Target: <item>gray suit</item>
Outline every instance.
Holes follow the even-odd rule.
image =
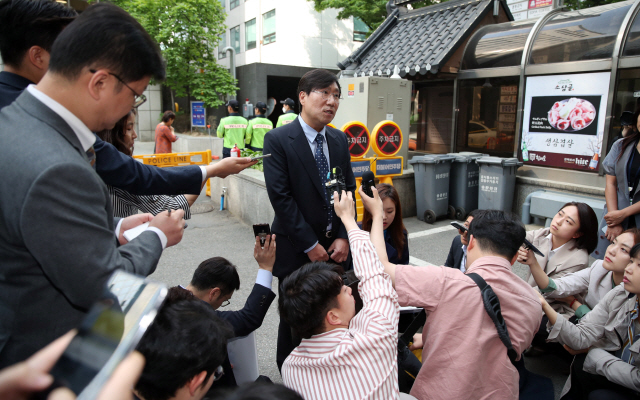
[[[88,309],[101,295],[103,286],[113,270],[121,269],[144,276],[153,273],[162,251],[162,245],[156,233],[147,231],[127,245],[118,248],[114,233],[115,229],[110,197],[106,186],[89,164],[86,154],[73,130],[61,117],[25,90],[13,104],[0,110],[0,368],[24,359],[79,324]]]

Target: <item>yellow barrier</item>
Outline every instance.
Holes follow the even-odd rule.
[[[210,164],[212,159],[211,154],[211,150],[205,150],[207,151],[196,152],[174,153],[155,154],[147,155],[135,155],[134,158],[140,160],[147,165],[152,165],[160,167],[169,167],[193,165],[206,165]],[[207,186],[206,195],[210,197],[210,183],[207,178]]]

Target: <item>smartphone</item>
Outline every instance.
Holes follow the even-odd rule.
[[[363,174],[362,179],[362,188],[364,193],[368,196],[372,198],[374,197],[373,194],[372,189],[375,185],[375,179],[373,174],[371,171],[367,171]]]
[[[251,157],[251,161],[259,160],[265,158],[272,156],[271,155],[271,154],[264,154],[260,156],[255,156]]]
[[[254,233],[254,237],[257,236],[260,238],[260,243],[263,248],[266,241],[267,236],[271,234],[270,227],[271,226],[267,223],[263,223],[261,224],[254,224],[253,227]]]
[[[530,249],[536,254],[540,255],[540,256],[544,257],[544,254],[538,249],[529,241],[526,239],[525,238],[524,243],[525,248]]]
[[[146,230],[150,223],[146,222],[131,229],[127,230],[123,233],[124,238],[128,241],[132,240],[138,236],[143,232]]]
[[[468,230],[465,226],[460,224],[457,222],[451,222],[450,224],[454,227],[463,232],[463,233],[467,231]]]
[[[113,273],[107,283],[103,298],[92,307],[78,329],[78,333],[73,339],[51,371],[54,381],[51,390],[56,387],[64,386],[76,393],[78,399],[95,399],[120,362],[134,349],[145,332],[152,322],[167,293],[167,289],[164,284],[153,282],[126,272],[119,270]]]

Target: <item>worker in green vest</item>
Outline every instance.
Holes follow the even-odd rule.
[[[284,114],[279,117],[276,126],[276,128],[287,124],[291,122],[297,118],[297,114],[294,113],[295,103],[291,98],[288,98],[283,101],[279,101],[283,106],[282,110]]]
[[[230,157],[231,150],[236,144],[240,150],[245,148],[245,143],[244,139],[245,133],[248,123],[246,119],[239,114],[239,104],[237,100],[230,100],[226,105],[230,116],[221,119],[217,131],[217,136],[220,138],[224,138],[223,149],[223,158]]]
[[[245,142],[251,150],[262,152],[263,148],[264,137],[266,133],[273,129],[273,124],[266,116],[267,105],[263,102],[257,102],[255,108],[255,117],[249,121],[246,129]]]

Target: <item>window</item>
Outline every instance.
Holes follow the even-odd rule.
[[[240,53],[240,28],[241,27],[237,26],[235,27],[230,29],[230,44],[234,49],[236,53]]]
[[[218,58],[221,59],[226,58],[226,53],[223,49],[227,47],[226,38],[226,32],[220,35],[220,40],[218,48]]]
[[[360,18],[356,17],[353,18],[354,25],[354,29],[353,40],[362,42],[366,40],[367,35],[369,31],[369,28],[366,23],[363,22]]]
[[[245,46],[246,50],[255,49],[256,47],[256,20],[255,18],[245,23],[245,39],[246,41]]]
[[[225,0],[220,0],[221,5],[224,11],[225,7]]]
[[[267,44],[272,43],[276,41],[276,20],[275,9],[263,14],[263,44]]]
[[[239,6],[239,0],[230,0],[229,5],[230,10],[231,10]]]
[[[517,101],[519,77],[501,77],[495,78],[464,80],[459,81],[458,101],[459,107],[456,137],[456,151],[469,151],[480,152],[502,157],[512,157],[514,148]]]

